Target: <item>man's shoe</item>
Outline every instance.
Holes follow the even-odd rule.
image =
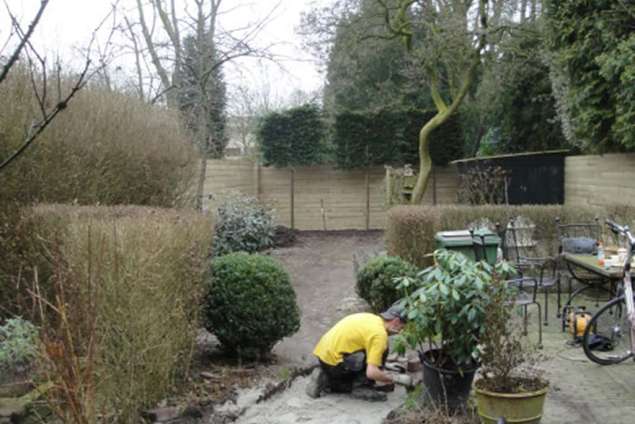
[[[386,393],[380,392],[370,388],[361,387],[353,389],[350,395],[356,399],[364,400],[374,402],[382,401],[386,401],[387,397]]]
[[[326,388],[327,384],[327,377],[326,375],[320,366],[314,369],[310,377],[309,382],[306,388],[306,393],[309,397],[314,398],[320,397],[322,391]]]

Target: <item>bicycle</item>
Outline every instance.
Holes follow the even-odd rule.
[[[601,365],[618,364],[630,358],[635,358],[635,302],[631,277],[631,262],[635,245],[635,239],[628,226],[621,226],[610,220],[606,220],[607,225],[614,234],[625,236],[628,244],[626,257],[623,267],[623,280],[618,283],[617,296],[608,302],[594,314],[585,329],[583,337],[583,346],[586,356],[592,361]]]

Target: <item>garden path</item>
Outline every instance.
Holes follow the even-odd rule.
[[[294,335],[278,344],[274,349],[279,365],[304,366],[315,364],[316,360],[311,353],[319,338],[334,324],[345,315],[363,310],[367,306],[355,295],[353,269],[353,252],[381,249],[383,245],[383,234],[379,232],[348,232],[302,232],[294,246],[274,250],[271,254],[283,263],[289,273],[296,292],[302,316],[300,330]],[[406,395],[402,388],[397,388],[393,393],[389,393],[387,402],[371,403],[353,399],[347,396],[330,395],[314,400],[305,395],[305,389],[309,377],[299,377],[288,390],[270,400],[250,407],[237,422],[243,424],[281,424],[307,422],[318,424],[380,424],[387,414],[402,403]]]
[[[353,254],[357,251],[364,251],[383,248],[383,233],[378,231],[365,232],[355,231],[340,232],[302,232],[293,246],[272,250],[272,255],[282,262],[290,275],[301,311],[301,326],[299,331],[291,337],[284,340],[273,349],[281,362],[302,366],[315,363],[315,358],[311,353],[315,345],[324,333],[341,318],[351,313],[363,310],[366,305],[355,293],[353,269]]]

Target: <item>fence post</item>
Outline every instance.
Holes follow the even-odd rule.
[[[255,186],[254,189],[255,196],[260,202],[262,194],[261,173],[261,166],[260,162],[257,160],[255,161],[254,174],[254,184]]]
[[[290,169],[290,227],[292,230],[295,229],[294,214],[294,196],[295,174],[295,170],[292,166]]]
[[[386,174],[385,176],[386,184],[386,193],[385,206],[389,209],[392,204],[392,182],[391,167],[387,166],[385,166],[385,170]]]
[[[365,227],[367,231],[370,229],[370,192],[369,173],[369,169],[370,168],[366,167],[365,174],[365,181],[366,197],[366,201],[365,216],[366,220]]]
[[[437,187],[436,172],[436,168],[433,164],[432,169],[432,189],[433,201],[433,205],[437,205]]]

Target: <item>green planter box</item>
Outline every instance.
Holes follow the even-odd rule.
[[[436,249],[444,248],[450,250],[459,252],[471,259],[475,261],[475,249],[477,249],[480,255],[483,251],[481,235],[482,235],[485,246],[486,261],[492,265],[496,263],[498,246],[500,245],[501,239],[494,233],[488,230],[476,230],[473,238],[468,230],[461,230],[459,231],[448,231],[438,232],[435,236]]]

